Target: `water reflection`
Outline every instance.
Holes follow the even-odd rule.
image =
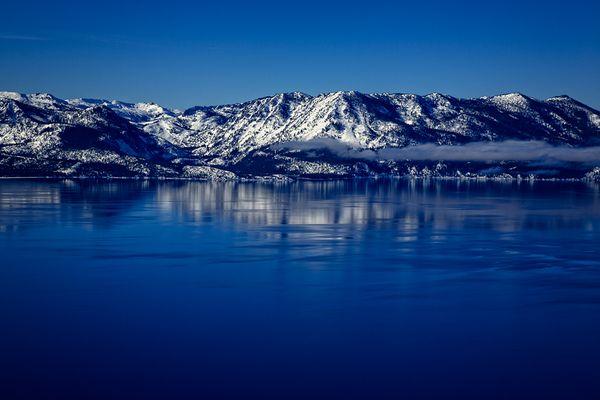
[[[362,230],[378,227],[414,233],[424,228],[442,232],[451,229],[473,227],[501,232],[513,232],[525,229],[582,229],[586,231],[597,231],[600,209],[598,185],[578,183],[493,183],[461,181],[360,180],[350,181],[311,181],[288,183],[239,183],[128,181],[101,182],[64,180],[51,182],[27,181],[0,181],[0,231],[9,231],[26,227],[30,218],[43,218],[49,221],[87,221],[91,227],[108,227],[133,209],[157,209],[164,218],[197,224],[217,222],[258,227],[287,225],[299,226],[339,225]]]
[[[11,236],[22,230],[48,229],[50,233],[40,233],[41,251],[47,246],[47,251],[86,252],[93,260],[162,260],[166,263],[185,265],[190,262],[218,264],[274,261],[281,264],[298,263],[314,269],[382,268],[388,270],[408,267],[483,270],[514,270],[560,268],[598,268],[600,253],[593,244],[600,238],[600,198],[597,186],[582,184],[461,182],[457,181],[356,180],[352,181],[310,181],[287,183],[272,183],[124,181],[109,182],[75,181],[0,181],[0,233]],[[101,237],[93,242],[73,248],[63,241],[60,250],[44,238],[67,233],[69,228],[92,232],[91,237]],[[581,273],[575,279],[598,279]]]
[[[474,183],[455,181],[398,181],[364,181],[300,182],[288,184],[249,184],[227,183],[215,184],[189,183],[182,185],[157,185],[157,200],[167,213],[174,213],[183,219],[200,222],[211,216],[238,224],[267,225],[354,225],[362,227],[385,226],[404,231],[415,231],[427,225],[440,230],[476,225],[485,228],[508,232],[524,228],[555,229],[584,226],[588,229],[598,228],[588,216],[600,213],[597,188],[584,185],[565,186],[539,184],[533,187],[528,184],[506,183]]]

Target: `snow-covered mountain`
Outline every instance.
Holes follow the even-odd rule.
[[[580,174],[594,166],[594,146],[600,146],[600,112],[567,96],[539,100],[517,93],[473,99],[461,99],[436,93],[423,96],[411,94],[365,94],[357,92],[338,92],[312,96],[297,92],[280,94],[239,104],[194,107],[183,111],[171,110],[152,103],[134,104],[111,100],[83,99],[64,100],[42,93],[28,95],[10,92],[0,92],[0,175],[11,176],[109,176],[231,177],[249,175],[342,176],[384,174],[440,175],[470,172],[492,171],[497,174],[550,172]],[[539,166],[540,160],[525,160],[522,156],[504,159],[477,157],[472,160],[455,160],[439,155],[446,146],[528,140],[571,149],[587,148],[585,161],[565,159],[549,168]],[[405,156],[383,157],[394,150],[416,148],[426,144],[435,145],[438,156],[413,158]]]

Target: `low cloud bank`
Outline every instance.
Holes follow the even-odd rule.
[[[549,163],[556,162],[600,163],[600,146],[580,148],[576,148],[564,146],[554,146],[542,141],[518,141],[488,142],[475,142],[462,145],[447,145],[423,144],[398,148],[387,148],[376,150],[365,150],[355,149],[338,140],[329,138],[321,138],[308,141],[294,141],[277,144],[271,147],[276,150],[296,150],[300,151],[321,150],[327,150],[340,157],[373,160],[388,160],[399,161],[403,160],[428,161],[544,161]]]

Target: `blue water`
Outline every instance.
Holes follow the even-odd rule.
[[[585,399],[600,398],[600,188],[592,184],[370,181],[267,183],[12,181],[0,181],[0,399],[103,399],[334,398]]]

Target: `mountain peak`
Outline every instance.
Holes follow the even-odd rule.
[[[313,97],[301,91],[293,91],[291,92],[287,92],[279,93],[277,96],[285,98],[301,99],[305,99]]]
[[[563,94],[563,95],[554,96],[546,99],[545,101],[549,102],[556,101],[565,101],[578,102],[575,99],[567,95]]]
[[[523,94],[524,93],[516,92],[508,92],[510,93],[505,93],[497,95],[490,97],[492,99],[502,99],[512,101],[528,100],[531,99],[530,97]]]
[[[21,93],[9,91],[0,91],[0,99],[6,99],[18,101],[23,101],[26,99],[26,95],[25,95]]]
[[[457,100],[456,98],[442,93],[434,92],[424,96],[425,99],[431,100],[438,103],[451,104],[451,102]]]

